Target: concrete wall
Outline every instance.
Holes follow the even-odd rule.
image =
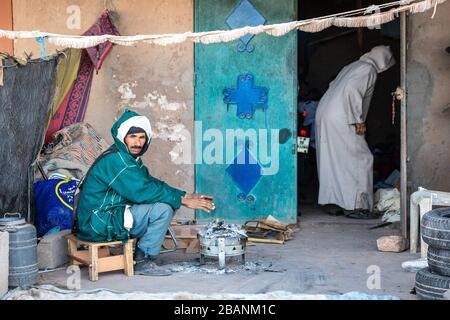
[[[12,9],[12,0],[0,0],[0,29],[9,30],[13,30]],[[13,53],[13,41],[9,39],[4,38],[0,38],[0,52],[6,52],[12,55]]]
[[[445,48],[450,46],[450,29],[448,25],[448,19],[450,12],[450,1],[439,6],[435,18],[430,20],[432,11],[410,16],[408,28],[407,83],[408,96],[407,100],[408,118],[408,156],[409,160],[408,171],[410,192],[416,191],[418,186],[422,186],[426,188],[450,192],[450,76],[450,54],[446,53]]]
[[[193,44],[186,44],[163,47],[144,44],[129,47],[115,46],[110,53],[98,75],[94,76],[93,86],[85,121],[90,123],[107,141],[112,143],[110,132],[111,125],[125,106],[130,105],[136,111],[150,117],[156,135],[144,159],[152,174],[174,186],[189,191],[194,190],[194,165],[175,165],[179,155],[177,147],[185,137],[183,129],[193,133]],[[193,30],[193,0],[118,0],[106,2],[113,4],[109,9],[114,11],[114,23],[122,35],[173,33]],[[67,34],[81,34],[94,23],[97,17],[103,10],[104,1],[74,0],[41,0],[37,1],[13,0],[14,8],[14,22],[15,30],[37,30]],[[33,52],[35,57],[39,57],[40,48],[34,40],[15,40],[15,54],[22,57],[24,51]],[[74,13],[77,9],[74,5],[79,7],[81,16],[79,29],[72,29],[76,24]],[[184,209],[178,213],[182,216],[192,216],[193,212]],[[51,53],[56,50],[52,45],[47,50]]]
[[[183,128],[192,133],[193,123],[193,44],[159,47],[142,44],[130,47],[115,46],[99,74],[95,76],[86,121],[92,124],[104,138],[112,142],[109,131],[114,119],[125,105],[132,105],[134,109],[150,117],[156,136],[144,160],[153,174],[175,186],[190,191],[194,189],[194,165],[177,165],[171,161],[177,159],[178,153],[176,148],[183,138]],[[430,20],[431,12],[409,16],[408,79],[408,144],[410,191],[415,191],[419,185],[429,188],[450,191],[450,90],[450,57],[444,50],[449,45],[450,31],[446,20],[450,12],[450,1],[439,6],[435,18]],[[80,34],[92,24],[103,9],[103,1],[73,0],[13,0],[14,30],[38,30],[70,34]],[[151,34],[190,31],[193,27],[193,0],[114,0],[112,9],[116,11],[115,23],[122,35],[131,35],[141,33]],[[36,58],[41,50],[34,40],[15,40],[14,55],[23,56],[23,51],[32,52]],[[80,8],[81,17],[79,29],[69,29],[67,22],[73,22],[73,4]],[[193,212],[183,211],[181,215],[191,215]],[[54,52],[54,47],[48,46],[49,52]]]

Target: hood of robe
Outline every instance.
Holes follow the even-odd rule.
[[[129,153],[128,149],[124,141],[124,139],[131,127],[138,127],[144,129],[147,137],[147,140],[142,150],[138,156],[142,156],[147,150],[150,144],[152,137],[152,130],[150,122],[148,118],[144,116],[142,116],[135,112],[127,109],[117,121],[113,124],[111,131],[112,136],[118,148],[127,153]]]
[[[359,60],[372,64],[374,66],[378,73],[384,72],[396,64],[395,59],[389,46],[378,46],[374,47],[371,51],[363,55]]]

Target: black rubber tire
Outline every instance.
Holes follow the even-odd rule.
[[[450,277],[447,277],[430,272],[429,268],[425,268],[416,273],[416,282],[415,287],[417,295],[423,299],[430,300],[444,300],[444,293],[448,290],[450,290]]]
[[[428,248],[428,252],[427,256],[428,260],[428,265],[431,271],[434,273],[445,276],[450,277],[450,250],[441,249],[429,246]]]
[[[438,209],[432,210],[424,215],[421,221],[421,232],[423,241],[429,245],[435,248],[445,249],[450,250],[450,208],[440,208]]]

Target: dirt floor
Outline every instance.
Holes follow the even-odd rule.
[[[247,247],[246,266],[241,266],[236,261],[227,261],[228,270],[220,272],[214,260],[203,267],[198,266],[198,254],[184,254],[183,250],[163,255],[165,261],[174,272],[170,277],[159,277],[136,276],[129,278],[118,272],[100,274],[99,281],[95,282],[88,281],[88,272],[86,268],[81,268],[81,290],[88,290],[102,288],[107,288],[125,292],[141,291],[151,293],[187,292],[201,294],[226,293],[254,294],[271,292],[280,290],[300,294],[321,294],[334,295],[352,292],[359,292],[375,295],[390,295],[405,299],[418,299],[409,292],[414,286],[415,274],[402,270],[401,262],[420,258],[406,251],[402,253],[383,253],[376,250],[376,239],[385,235],[398,234],[398,230],[390,226],[368,231],[368,227],[378,224],[380,220],[359,220],[342,217],[329,216],[321,207],[304,207],[300,219],[301,228],[295,235],[295,239],[287,242],[283,245],[257,244]],[[68,275],[64,269],[40,274],[40,284],[51,284],[65,289]],[[380,271],[380,289],[370,289],[366,283],[375,283],[368,278],[373,274],[374,270]]]

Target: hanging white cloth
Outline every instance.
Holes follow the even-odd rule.
[[[360,27],[366,27],[370,28],[393,21],[401,12],[420,13],[432,9],[434,17],[438,5],[448,0],[424,0],[420,1],[406,0],[401,0],[378,5],[325,16],[305,20],[251,27],[247,26],[241,28],[229,30],[218,30],[203,32],[189,32],[170,34],[148,35],[120,36],[113,35],[87,36],[66,35],[36,31],[13,31],[0,29],[0,38],[19,39],[34,39],[38,37],[45,38],[48,42],[61,47],[69,48],[89,48],[108,41],[118,45],[131,46],[141,42],[162,46],[177,44],[187,41],[205,44],[234,41],[247,34],[256,35],[262,33],[278,37],[294,30],[300,30],[306,32],[319,32],[332,26],[353,28]]]

